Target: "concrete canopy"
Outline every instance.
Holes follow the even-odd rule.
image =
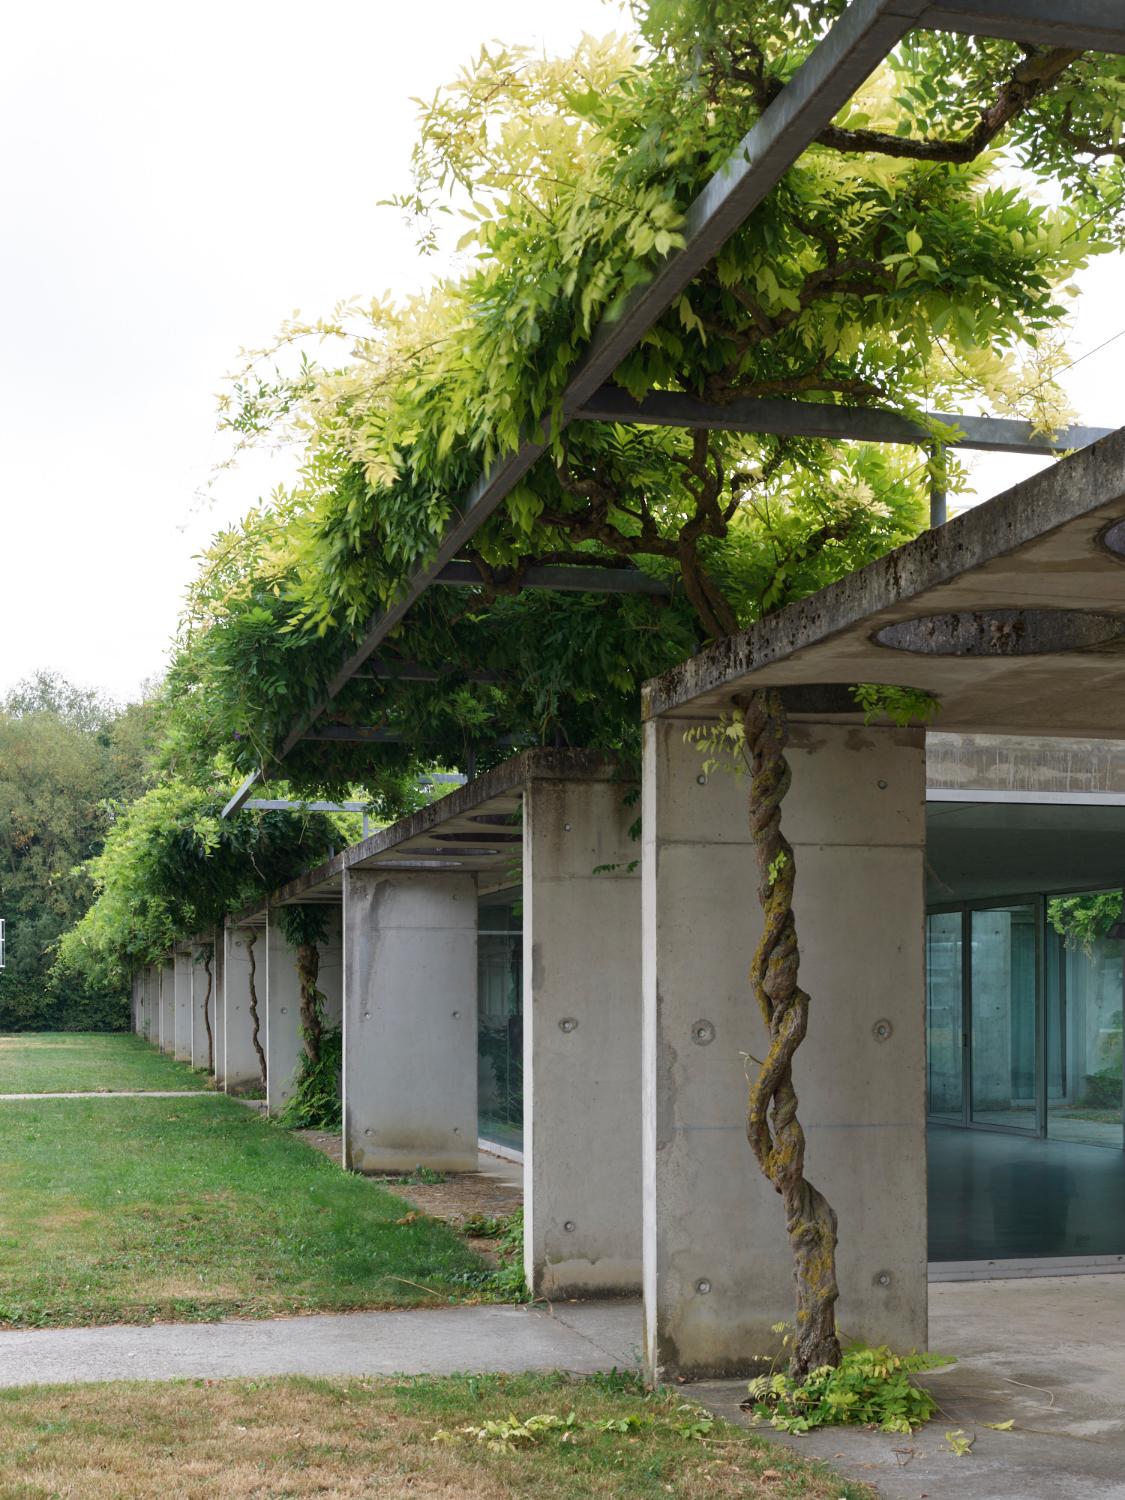
[[[877,683],[926,690],[940,701],[935,730],[1008,734],[1121,736],[1125,729],[1125,428],[1121,430],[855,573],[703,652],[644,688],[644,717],[707,718],[729,708],[733,699],[765,685],[802,690],[815,718],[840,709],[838,684]],[[812,688],[829,688],[819,709]]]

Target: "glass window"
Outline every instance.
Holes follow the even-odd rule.
[[[1123,1144],[1122,1102],[1123,1088],[1122,1028],[1123,982],[1121,941],[1106,937],[1106,930],[1120,908],[1120,894],[1113,891],[1052,898],[1048,903],[1048,958],[1047,969],[1048,1135],[1052,1138],[1119,1147]]]
[[[1037,910],[1033,903],[971,912],[970,973],[971,984],[970,1027],[971,1108],[973,1122],[1029,1130],[1037,1130],[1036,1077]]]
[[[963,1119],[962,1015],[963,970],[962,913],[933,913],[927,919],[927,1065],[928,1109],[933,1116],[959,1121]]]
[[[482,897],[479,909],[478,936],[478,1131],[482,1138],[521,1150],[523,1138],[523,1095],[522,982],[523,976],[521,892],[517,889]]]

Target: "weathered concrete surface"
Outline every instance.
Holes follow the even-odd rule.
[[[163,1052],[173,1054],[175,1050],[176,1026],[176,970],[170,957],[159,967],[159,1035],[158,1044]]]
[[[345,1166],[361,1172],[408,1171],[418,1164],[441,1170],[473,1171],[477,1158],[477,1058],[476,1054],[477,896],[475,875],[448,871],[402,872],[348,870],[344,886],[344,1031],[343,1100]]]
[[[267,917],[265,983],[265,1048],[267,1060],[267,1110],[270,1115],[278,1115],[293,1095],[298,1067],[303,1050],[300,1032],[300,986],[296,963],[296,952],[285,937],[276,910],[271,908]]]
[[[160,984],[159,971],[155,966],[147,965],[142,972],[144,1018],[143,1035],[154,1045],[159,1045],[160,1009]]]
[[[343,1000],[343,917],[342,904],[324,907],[323,912],[327,925],[327,937],[320,947],[318,987],[323,996],[323,1019],[325,1027],[340,1028],[342,1024]]]
[[[747,783],[723,772],[703,777],[699,752],[683,742],[683,723],[661,719],[646,725],[643,818],[644,934],[644,1170],[645,1298],[650,1372],[739,1374],[775,1347],[770,1326],[793,1316],[792,1272],[781,1204],[754,1161],[745,1136],[748,1058],[765,1057],[766,1031],[749,986],[748,969],[761,931],[755,856],[746,813]],[[926,1204],[923,927],[924,754],[919,731],[803,723],[794,727],[790,756],[793,778],[783,821],[798,871],[795,903],[803,985],[811,995],[811,1022],[794,1067],[806,1136],[808,1176],[848,1218],[839,1245],[840,1323],[854,1336],[899,1347],[926,1344]]]
[[[714,646],[644,687],[645,715],[701,716],[727,706],[732,695],[763,685],[883,683],[923,689],[939,696],[942,710],[933,727],[951,732],[1118,737],[1125,719],[1125,550],[1116,556],[1105,544],[1107,534],[1125,515],[1125,428],[817,593],[774,613],[741,634]],[[874,639],[892,626],[959,614],[959,638],[969,654],[936,654],[893,648]],[[1078,611],[1110,618],[1090,639],[1089,621],[1069,619],[1058,611]],[[1025,612],[1018,618],[981,618],[1012,610]]]
[[[927,786],[932,790],[967,791],[998,794],[1062,794],[1125,799],[1125,740],[1033,736],[965,735],[932,732],[927,735]],[[1125,722],[1118,729],[1125,733]]]
[[[641,1284],[641,1260],[640,877],[627,867],[639,859],[639,845],[628,837],[637,809],[625,805],[627,789],[606,767],[600,779],[566,780],[533,775],[525,791],[523,872],[525,1271],[533,1290],[548,1297],[636,1294]]]
[[[237,927],[229,923],[224,928],[223,996],[224,1042],[222,1085],[228,1093],[261,1085],[260,1063],[253,1042],[254,1030],[250,986],[252,955],[256,990],[258,994],[259,1040],[264,1050],[265,1038],[265,970],[266,966],[264,932],[259,929]]]
[[[213,986],[212,992],[213,1018],[214,1075],[218,1086],[222,1087],[226,1076],[226,1055],[225,1000],[224,975],[225,951],[224,929],[220,926],[215,929],[212,936],[212,952]]]
[[[214,1071],[214,1034],[215,1016],[213,951],[210,944],[193,944],[191,956],[192,1051],[191,1061],[193,1068]]]
[[[958,1357],[953,1366],[921,1377],[942,1405],[937,1419],[912,1437],[887,1436],[849,1429],[828,1430],[785,1441],[806,1455],[824,1459],[849,1477],[872,1484],[885,1500],[956,1497],[960,1500],[1125,1500],[1125,1340],[1125,1275],[939,1284],[929,1289],[932,1348]],[[692,1385],[685,1392],[731,1420],[746,1420],[737,1410],[746,1386],[728,1382]],[[974,1438],[971,1454],[959,1458],[950,1449],[944,1434],[958,1428]],[[985,1423],[1015,1422],[1012,1432],[991,1431]]]
[[[174,975],[174,1040],[173,1053],[176,1060],[191,1063],[192,1059],[193,1015],[192,984],[192,953],[190,948],[177,948],[173,955]]]
[[[639,1347],[639,1312],[636,1302],[602,1302],[551,1310],[506,1306],[387,1311],[242,1322],[0,1332],[0,1387],[72,1381],[250,1377],[287,1374],[340,1375],[442,1374],[563,1369],[577,1374],[636,1366]]]

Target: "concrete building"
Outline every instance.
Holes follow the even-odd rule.
[[[744,782],[704,769],[684,730],[727,714],[760,686],[780,689],[790,715],[792,784],[783,811],[799,874],[794,905],[812,1020],[794,1066],[811,1176],[840,1211],[840,1324],[851,1335],[900,1347],[925,1344],[927,1275],[974,1275],[982,1263],[1125,1263],[1125,1168],[1121,1116],[1122,961],[1119,937],[1075,928],[1093,895],[1120,891],[1125,802],[1125,433],[1120,433],[647,685],[640,840],[635,795],[608,760],[576,752],[529,751],[325,863],[226,925],[223,962],[224,1086],[252,1071],[246,1008],[253,951],[271,1110],[282,1107],[299,1058],[295,965],[278,917],[285,905],[324,902],[340,932],[325,948],[325,976],[340,962],[345,1165],[364,1172],[472,1168],[478,1140],[525,1162],[526,1270],[535,1290],[557,1297],[644,1290],[648,1368],[661,1375],[742,1371],[772,1347],[771,1325],[792,1315],[791,1269],[778,1200],[758,1171],[745,1139],[747,1075],[767,1040],[746,976],[761,926]],[[864,720],[848,687],[860,681],[928,691],[941,707],[932,731]]]

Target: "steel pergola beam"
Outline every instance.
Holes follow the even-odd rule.
[[[760,203],[904,36],[916,27],[976,34],[1046,45],[1061,45],[1096,51],[1125,52],[1125,10],[1118,0],[867,0],[854,0],[689,208],[684,225],[685,246],[669,254],[614,315],[603,318],[562,394],[558,422],[565,427],[611,377],[618,365]],[[547,433],[528,433],[516,451],[496,463],[453,507],[453,516],[430,561],[416,572],[397,599],[370,621],[364,638],[331,679],[323,698],[288,733],[276,757],[282,761],[339,693],[547,449]],[[264,770],[251,773],[224,809],[224,816],[242,806]]]
[[[937,440],[930,430],[898,413],[874,408],[846,407],[788,399],[747,398],[722,404],[707,402],[679,392],[651,392],[638,402],[619,386],[605,385],[575,415],[575,419],[659,426],[820,438],[832,440],[931,445]],[[1030,423],[1009,419],[930,413],[930,418],[950,429],[946,447],[1042,456],[1084,447],[1110,434],[1115,429],[1071,426],[1052,436],[1034,433]]]
[[[1109,53],[1125,53],[1125,9],[1118,0],[936,0],[921,19],[924,29],[957,32],[1049,46],[1057,46]]]

